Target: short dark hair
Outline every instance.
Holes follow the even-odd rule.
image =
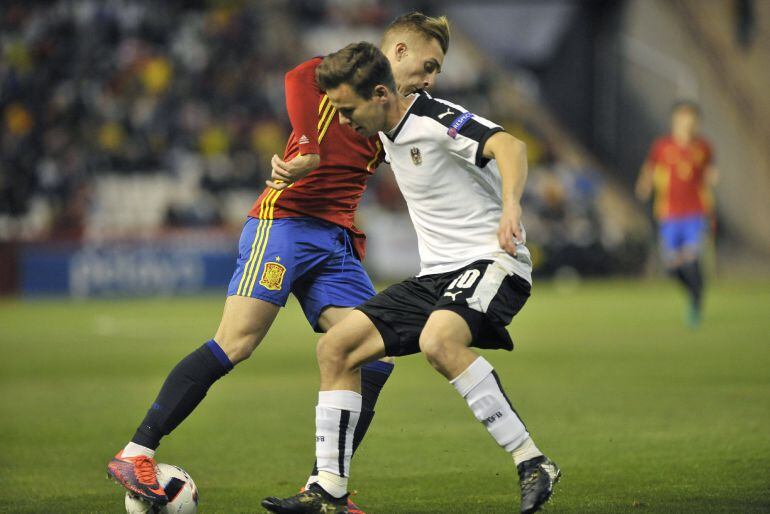
[[[333,89],[347,83],[358,95],[367,100],[372,97],[375,86],[382,84],[392,91],[396,91],[395,82],[389,61],[381,51],[373,44],[367,42],[351,43],[342,49],[326,56],[316,70],[316,76],[319,86],[324,90]]]
[[[433,17],[427,16],[420,12],[415,11],[399,16],[392,21],[386,29],[383,36],[383,41],[388,40],[389,36],[396,32],[403,31],[413,32],[422,35],[426,40],[435,39],[439,44],[444,54],[446,54],[448,50],[450,36],[449,23],[446,16]]]
[[[700,117],[702,113],[700,107],[698,103],[692,100],[688,99],[681,99],[675,101],[672,105],[670,113],[672,114],[680,110],[689,110],[697,116]]]

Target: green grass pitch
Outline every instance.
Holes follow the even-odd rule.
[[[537,284],[530,302],[510,327],[518,346],[515,352],[486,352],[538,445],[563,467],[563,477],[547,513],[620,512],[769,512],[770,500],[770,282],[722,282],[709,290],[707,317],[700,331],[683,327],[683,297],[673,285],[662,282],[615,282],[585,283],[568,292],[546,283]],[[178,299],[84,301],[0,301],[0,512],[121,512],[123,492],[105,478],[105,463],[128,440],[173,364],[212,335],[222,308],[221,296]],[[314,361],[314,336],[294,301],[277,319],[262,348],[212,389],[203,404],[160,448],[158,460],[180,465],[192,474],[201,490],[201,513],[260,512],[259,500],[266,495],[289,495],[301,487],[312,464],[317,373]],[[518,511],[518,491],[512,461],[496,445],[453,390],[419,355],[401,359],[382,396],[370,434],[354,461],[351,488],[359,491],[356,500],[371,513],[485,513]]]

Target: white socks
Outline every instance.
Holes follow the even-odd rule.
[[[529,436],[521,445],[511,452],[514,461],[517,466],[521,463],[536,457],[543,455],[543,454],[535,445],[531,438]]]
[[[331,472],[325,471],[319,471],[317,479],[317,483],[325,490],[334,497],[339,498],[347,494],[348,477],[342,477]]]
[[[151,458],[154,458],[155,450],[137,444],[130,441],[124,448],[121,453],[121,457],[135,457],[140,455],[144,455]]]
[[[318,472],[318,484],[325,490],[332,495],[339,498],[347,494],[347,486],[350,464],[353,451],[353,435],[361,412],[362,398],[360,394],[352,391],[339,390],[319,392],[319,400],[316,409],[316,456]]]
[[[491,364],[482,357],[478,357],[470,366],[454,379],[450,381],[460,395],[464,397],[476,418],[483,423],[496,442],[508,452],[512,454],[516,464],[542,454],[533,443],[523,423],[513,409],[502,388]]]

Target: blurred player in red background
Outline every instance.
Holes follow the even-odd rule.
[[[673,107],[671,113],[671,131],[669,135],[658,138],[653,144],[637,180],[636,193],[640,200],[647,201],[654,191],[654,214],[658,223],[661,249],[664,262],[670,274],[680,281],[689,293],[690,303],[687,322],[692,326],[697,326],[701,321],[704,283],[700,260],[705,236],[709,227],[709,218],[713,211],[713,198],[711,190],[718,180],[718,173],[714,165],[713,151],[709,142],[699,134],[700,107],[692,101],[679,101]]]
[[[287,109],[292,128],[283,159],[273,156],[271,180],[250,211],[240,238],[238,261],[229,286],[223,316],[216,335],[176,365],[131,440],[108,465],[108,474],[132,493],[160,505],[169,501],[155,474],[154,454],[162,438],[176,428],[201,402],[211,385],[229,372],[238,363],[248,358],[261,342],[291,292],[297,298],[312,328],[323,333],[376,293],[360,261],[364,256],[364,236],[352,223],[368,179],[384,156],[378,136],[366,137],[341,124],[335,108],[317,84],[315,71],[322,60],[321,56],[301,64],[287,73],[285,82]],[[391,63],[401,95],[432,87],[441,68],[449,43],[449,26],[445,17],[433,18],[417,12],[397,17],[386,30],[381,45]],[[374,414],[374,407],[380,391],[392,371],[393,363],[387,360],[373,362],[362,369],[362,412],[352,446],[358,447]],[[350,512],[361,512],[350,503]]]

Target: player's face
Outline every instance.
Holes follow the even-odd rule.
[[[682,107],[672,113],[671,124],[672,135],[677,139],[686,140],[690,140],[697,134],[699,126],[699,119],[698,114],[691,109]]]
[[[435,84],[437,76],[441,71],[444,58],[444,54],[437,40],[432,38],[426,39],[416,34],[410,34],[403,38],[403,42],[396,43],[393,49],[387,54],[390,61],[398,91],[403,95],[408,95],[418,90],[429,89]]]
[[[349,126],[358,133],[366,137],[374,136],[378,131],[387,130],[385,104],[387,100],[375,94],[371,99],[367,100],[358,95],[348,84],[343,84],[338,87],[326,91],[331,103],[338,110],[340,123]]]

